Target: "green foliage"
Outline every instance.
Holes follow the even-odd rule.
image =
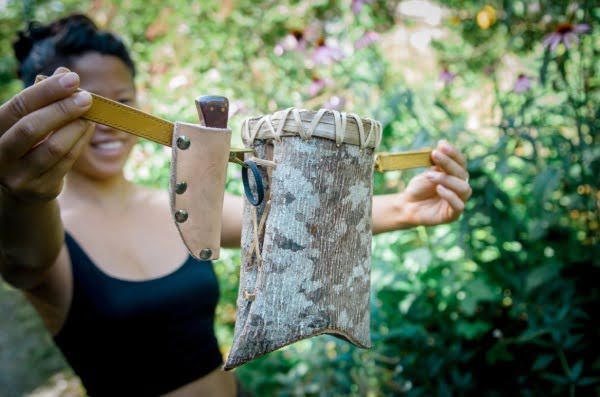
[[[357,16],[350,9],[350,1],[218,2],[164,2],[131,0],[121,4],[74,2],[7,3],[1,18],[0,101],[17,91],[7,41],[29,14],[45,20],[76,8],[90,12],[101,24],[125,36],[140,67],[138,83],[142,107],[168,119],[194,121],[195,111],[190,99],[205,92],[226,95],[237,110],[230,124],[238,132],[243,118],[291,106],[314,108],[342,104],[345,110],[379,119],[384,125],[383,150],[394,151],[434,145],[437,139],[446,138],[467,152],[473,195],[459,223],[387,234],[374,238],[371,312],[373,349],[364,351],[331,337],[321,337],[295,344],[244,366],[237,371],[244,384],[258,395],[448,396],[455,395],[587,396],[600,393],[600,340],[598,318],[600,253],[598,248],[599,212],[600,34],[597,30],[600,10],[593,2],[541,1],[449,1],[440,26],[427,25],[421,18],[397,11],[403,3],[378,1],[365,3]],[[240,260],[238,251],[227,251],[216,265],[221,280],[222,300],[218,312],[218,334],[225,351],[231,340]],[[127,168],[128,175],[139,182],[163,188],[167,187],[169,157],[159,146],[141,142]],[[567,49],[562,43],[553,51],[543,47],[544,38],[563,21],[592,27]],[[376,193],[397,192],[414,172],[375,175]],[[442,35],[423,53],[414,50],[400,35],[422,29]],[[325,66],[310,60],[321,36],[329,47],[344,48],[344,58]],[[381,41],[357,50],[354,43],[368,31],[379,31]],[[285,39],[302,32],[305,49],[281,50]],[[227,190],[240,193],[239,170],[231,168]],[[438,82],[438,73],[444,68],[457,76],[447,83]],[[316,95],[308,89],[314,78],[328,82]],[[530,84],[520,92],[514,85],[520,74]],[[234,145],[241,144],[237,133]]]

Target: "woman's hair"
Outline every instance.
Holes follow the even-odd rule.
[[[122,60],[128,67],[134,77],[135,75],[135,67],[127,49],[119,37],[109,32],[100,30],[90,18],[81,14],[73,14],[46,25],[42,25],[36,22],[30,22],[26,30],[18,32],[18,38],[13,44],[15,55],[19,62],[18,75],[26,87],[33,84],[38,74],[51,75],[59,66],[72,67],[78,57],[91,52],[115,56]]]

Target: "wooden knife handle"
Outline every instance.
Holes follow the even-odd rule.
[[[228,98],[220,96],[207,95],[196,98],[195,102],[201,125],[214,128],[227,128],[229,108]]]

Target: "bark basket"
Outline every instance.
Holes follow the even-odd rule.
[[[381,137],[381,126],[378,122],[353,115],[323,110],[316,112],[289,109],[269,116],[247,119],[244,124],[243,136],[246,146],[255,150],[257,155],[246,155],[246,160],[268,160],[274,163],[263,163],[260,169],[266,191],[265,201],[256,208],[245,200],[242,239],[242,260],[236,322],[232,347],[224,369],[229,370],[270,352],[300,340],[322,334],[331,334],[362,348],[370,348],[369,311],[370,267],[372,232],[371,214],[374,153]]]

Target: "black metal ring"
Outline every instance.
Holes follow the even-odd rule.
[[[249,160],[244,163],[249,167],[242,167],[242,180],[244,188],[245,194],[249,202],[254,206],[259,206],[264,199],[264,187],[261,175],[259,170],[255,163]],[[251,169],[254,177],[256,186],[257,194],[257,199],[255,200],[250,187],[248,176],[248,169]]]

